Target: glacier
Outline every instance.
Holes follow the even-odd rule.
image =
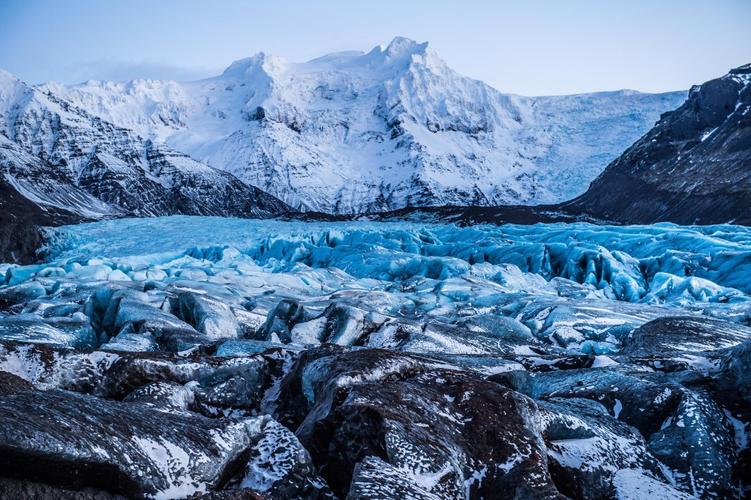
[[[744,469],[751,409],[747,394],[751,339],[751,228],[731,225],[701,226],[614,226],[574,223],[464,227],[446,223],[350,221],[324,222],[172,216],[141,219],[113,219],[49,229],[41,261],[32,265],[0,264],[0,448],[20,465],[27,456],[47,456],[71,475],[84,464],[105,479],[118,470],[118,492],[156,498],[179,498],[204,491],[250,489],[270,498],[479,498],[507,490],[537,498],[637,498],[646,493],[667,498],[729,498],[748,490]],[[84,475],[68,483],[50,471],[39,479],[56,487],[113,489]],[[81,421],[86,437],[74,445],[60,421]],[[34,400],[45,408],[31,419],[23,417]],[[118,413],[127,416],[132,428],[113,420]],[[126,439],[130,428],[137,429],[137,441]]]
[[[105,311],[117,301],[113,323],[96,333],[113,344],[133,337],[127,327],[147,312],[151,322],[190,332],[194,327],[211,339],[257,336],[259,340],[308,345],[329,341],[344,345],[393,346],[392,322],[398,318],[429,329],[404,344],[414,349],[459,353],[491,352],[494,345],[432,331],[436,325],[472,325],[469,329],[514,332],[533,341],[593,354],[616,352],[624,334],[651,319],[684,314],[705,316],[746,324],[751,316],[751,230],[731,225],[688,227],[663,224],[648,226],[599,226],[586,223],[457,227],[452,224],[418,224],[406,222],[309,222],[178,216],[164,218],[110,220],[50,229],[44,263],[27,266],[3,264],[4,284],[0,297],[30,299],[19,315],[0,319],[4,322],[16,322],[32,313],[42,316],[50,343],[77,346],[78,338],[60,342],[72,326],[58,326],[45,313],[52,304],[79,300],[82,290],[98,289],[82,309],[71,305],[64,316]],[[343,317],[336,330],[324,333],[330,313]],[[377,327],[377,333],[365,338],[364,329]],[[140,343],[140,348],[153,349],[158,343]],[[188,334],[185,346],[197,339]],[[84,328],[79,333],[87,338],[91,333]]]
[[[611,299],[633,302],[693,304],[707,302],[723,303],[745,301],[751,289],[747,276],[751,269],[751,229],[729,225],[687,227],[670,224],[643,226],[615,226],[574,223],[460,227],[452,224],[396,222],[309,222],[177,216],[164,218],[110,220],[51,229],[43,255],[51,267],[76,267],[74,274],[88,272],[88,263],[107,264],[112,272],[121,271],[133,280],[150,271],[173,277],[188,269],[214,274],[218,268],[239,269],[242,262],[264,272],[298,275],[304,271],[344,272],[353,283],[359,281],[402,282],[416,277],[441,281],[478,276],[501,285],[519,276],[523,283],[509,286],[520,291],[538,276],[548,283],[558,277]],[[15,273],[28,274],[27,266],[6,266],[7,281],[14,282]]]

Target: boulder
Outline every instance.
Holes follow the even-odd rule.
[[[158,496],[172,498],[220,487],[242,465],[245,451],[261,431],[258,419],[247,419],[233,422],[202,417],[158,411],[145,404],[118,402],[57,390],[42,392],[22,392],[0,398],[0,466],[7,477],[28,478],[70,489],[89,487],[132,496]]]

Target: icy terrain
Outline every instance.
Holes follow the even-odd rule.
[[[53,229],[42,265],[3,265],[4,285],[0,287],[0,451],[10,457],[11,476],[36,481],[34,488],[96,489],[161,498],[176,498],[207,490],[248,488],[268,498],[627,498],[730,498],[743,493],[747,481],[751,330],[751,229],[739,226],[597,226],[584,223],[458,227],[453,225],[373,222],[315,223],[176,216],[163,218],[111,220]],[[30,476],[23,464],[32,455],[60,465],[66,476],[51,472]],[[61,422],[80,422],[84,438],[74,437]],[[0,479],[0,493],[20,486]],[[126,423],[112,421],[113,414],[127,415]],[[115,486],[102,479],[120,477]],[[36,405],[45,410],[26,415]]]
[[[26,111],[27,96],[0,74],[0,132],[34,150],[75,163],[81,160],[55,145],[56,122],[52,119],[63,105],[85,115],[79,122],[90,122],[90,127],[114,129],[122,138],[106,152],[122,159],[124,145],[139,152],[147,140],[228,172],[297,208],[342,213],[359,213],[397,209],[407,206],[528,204],[560,202],[581,194],[606,165],[652,127],[662,113],[676,108],[687,98],[684,91],[652,95],[627,90],[567,96],[525,97],[507,94],[453,71],[428,44],[397,37],[390,43],[365,52],[341,52],[298,64],[263,52],[233,63],[219,76],[195,82],[140,80],[125,82],[90,81],[70,86],[51,83],[33,87],[33,110]],[[175,168],[183,164],[202,165],[184,158]],[[39,137],[37,144],[29,144],[31,136]]]

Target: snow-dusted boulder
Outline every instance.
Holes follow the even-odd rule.
[[[0,445],[4,473],[13,476],[31,474],[38,480],[70,488],[93,487],[135,496],[178,498],[221,486],[261,430],[258,421],[253,419],[228,422],[192,415],[166,413],[138,403],[124,403],[55,390],[41,392],[22,392],[0,398]]]

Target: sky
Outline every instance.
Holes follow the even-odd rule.
[[[261,51],[301,62],[331,52],[370,49],[399,35],[426,42],[457,72],[484,81],[501,91],[525,95],[553,95],[628,88],[648,92],[680,90],[725,74],[730,68],[751,62],[751,0],[531,0],[391,1],[298,0],[252,1],[139,0],[117,1],[74,0],[0,0],[0,67],[33,84],[52,80],[70,84],[90,79],[123,80],[135,78],[165,78],[191,80],[217,75],[233,61]]]

